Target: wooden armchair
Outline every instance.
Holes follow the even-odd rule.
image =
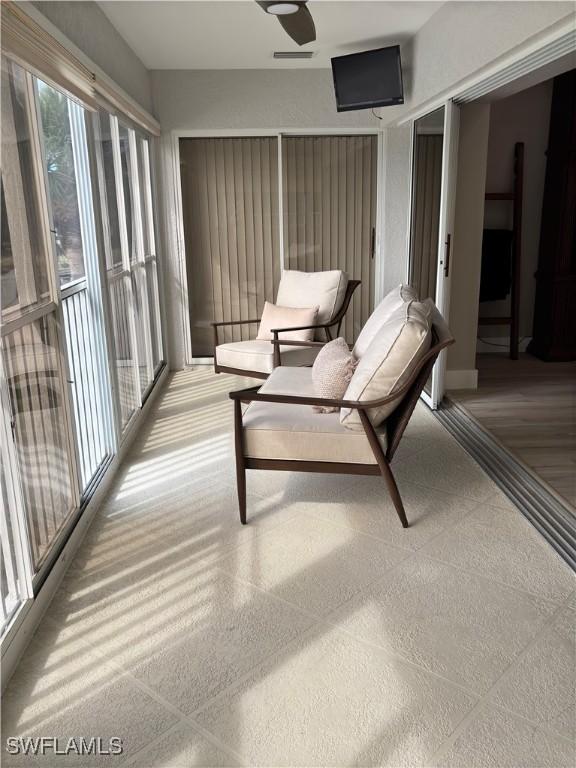
[[[246,325],[258,325],[261,319],[216,322],[212,323],[214,338],[214,369],[216,373],[227,373],[266,379],[275,368],[282,364],[296,367],[312,365],[320,347],[327,341],[332,339],[332,329],[336,327],[336,336],[340,333],[341,326],[354,292],[361,283],[357,280],[347,280],[344,290],[339,291],[330,311],[321,313],[319,321],[313,325],[273,329],[273,341],[250,340],[234,342],[222,342],[219,333],[222,328]],[[301,297],[288,295],[287,289],[283,289],[281,280],[277,302],[281,305],[295,307],[302,306]],[[285,336],[291,332],[315,329],[315,341],[289,341]],[[292,274],[308,276],[320,275],[324,273],[295,273],[287,270]],[[317,301],[317,297],[311,297],[310,302]],[[284,334],[284,339],[279,337]]]
[[[241,523],[246,524],[246,469],[277,470],[345,474],[382,475],[403,527],[409,527],[405,511],[390,465],[413,411],[441,351],[455,341],[440,314],[436,311],[431,344],[404,385],[386,397],[372,400],[335,400],[314,396],[310,373],[306,369],[278,368],[263,386],[231,392],[229,396],[234,402],[236,472]],[[351,431],[341,424],[339,413],[319,414],[311,410],[314,405],[357,410],[363,431]],[[383,423],[376,427],[371,422],[369,411],[391,402],[399,402]],[[248,409],[242,411],[242,403],[249,403]]]

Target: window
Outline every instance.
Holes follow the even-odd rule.
[[[43,132],[45,160],[52,207],[53,230],[56,249],[57,266],[60,285],[65,286],[85,276],[85,270],[79,209],[77,194],[77,184],[69,112],[69,101],[64,94],[38,80],[38,93]]]
[[[113,340],[120,423],[120,430],[124,429],[140,404],[139,387],[137,378],[136,335],[128,246],[123,246],[124,220],[124,176],[118,137],[118,120],[102,111],[96,119],[98,123],[96,133],[99,139],[100,169],[100,186],[107,269],[107,283],[111,313],[111,333]]]
[[[157,267],[152,198],[149,141],[142,138],[140,142],[139,165],[140,186],[141,192],[144,229],[144,248],[146,267],[146,273],[148,293],[148,301],[150,312],[150,325],[153,367],[156,371],[163,358]]]
[[[107,233],[108,246],[106,256],[106,263],[108,268],[122,266],[122,253],[120,227],[114,167],[114,149],[112,135],[110,115],[102,110],[99,114],[99,124],[100,146],[102,157],[103,185],[102,196],[105,209],[105,226]]]
[[[34,151],[30,136],[30,113],[28,84],[24,71],[16,65],[3,60],[1,90],[2,171],[1,186],[1,308],[3,321],[7,322],[36,307],[50,301],[46,245],[44,239],[40,209],[38,178],[34,164]]]
[[[132,165],[132,161],[129,129],[120,124],[118,129],[119,135],[122,182],[124,201],[124,206],[128,244],[128,252],[130,261],[135,261],[137,257],[137,248],[136,225],[134,214],[134,205]]]
[[[32,593],[31,587],[30,558],[27,544],[26,523],[22,516],[22,511],[17,492],[18,481],[14,474],[17,470],[11,424],[8,418],[11,409],[7,401],[8,396],[2,359],[0,355],[0,398],[2,405],[2,414],[0,414],[0,589],[0,633]]]
[[[66,427],[67,421],[64,404],[64,389],[59,360],[59,348],[56,319],[53,312],[5,336],[3,340],[6,375],[11,405],[18,462],[26,512],[34,570],[38,570],[54,539],[72,511],[74,505]]]
[[[56,548],[70,530],[117,447],[117,441],[149,390],[162,360],[162,348],[148,139],[106,112],[90,113],[76,100],[2,57],[1,110],[2,148],[0,184],[1,250],[0,421],[2,462],[0,480],[0,630],[3,634],[15,615],[51,567]]]

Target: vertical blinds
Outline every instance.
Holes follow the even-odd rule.
[[[284,264],[286,268],[313,271],[343,268],[351,278],[362,281],[347,314],[343,331],[348,342],[353,342],[372,310],[374,288],[373,231],[376,215],[377,158],[377,136],[315,136],[311,137],[284,137],[282,141],[283,151],[283,209],[284,231]]]
[[[415,148],[415,177],[412,222],[411,265],[411,283],[422,299],[436,296],[436,287],[442,166],[443,135],[418,135]]]
[[[280,263],[277,141],[275,137],[244,138],[180,138],[180,150],[184,229],[185,233],[192,348],[195,358],[214,354],[210,321],[260,318],[265,299],[274,302],[280,277]],[[233,326],[222,334],[222,339],[235,341],[254,338],[256,326]]]

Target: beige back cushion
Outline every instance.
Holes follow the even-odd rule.
[[[342,305],[346,291],[348,280],[346,273],[340,270],[334,270],[315,272],[305,272],[294,270],[284,270],[281,277],[277,298],[277,304],[288,307],[305,307],[318,306],[317,323],[329,322],[339,310]],[[324,332],[319,332],[319,338],[325,338]]]
[[[343,399],[359,401],[379,399],[391,395],[406,383],[422,358],[429,349],[431,341],[431,308],[429,304],[413,301],[402,304],[381,327],[360,360]],[[396,400],[368,411],[370,419],[375,426],[379,425],[394,409],[400,400]],[[342,424],[351,429],[363,429],[358,411],[351,409],[342,409],[340,419]]]
[[[276,305],[269,302],[265,302],[257,337],[257,340],[273,340],[272,330],[275,329],[315,325],[317,321],[318,306],[306,308],[295,308]],[[279,334],[279,339],[285,339],[303,341],[314,340],[314,329],[307,329]]]
[[[410,285],[401,284],[389,292],[373,311],[363,327],[356,341],[353,351],[356,358],[361,359],[372,341],[381,327],[391,316],[395,311],[402,307],[404,303],[419,299],[414,289]]]
[[[431,316],[431,324],[433,327],[437,337],[437,343],[449,343],[454,341],[454,337],[444,318],[430,297],[422,303],[429,309]]]

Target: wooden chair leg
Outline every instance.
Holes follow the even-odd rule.
[[[236,463],[237,487],[239,507],[240,519],[241,523],[245,525],[247,521],[246,514],[246,479],[245,468],[243,462],[239,461],[237,456]]]
[[[394,477],[388,462],[385,458],[384,462],[380,465],[380,469],[386,483],[390,495],[403,528],[408,528],[409,524],[407,520],[402,500]]]
[[[381,473],[385,481],[390,495],[403,528],[409,527],[401,497],[394,477],[390,468],[388,460],[384,454],[380,442],[372,424],[368,416],[364,410],[359,410],[359,415],[372,450],[379,467]]]
[[[234,405],[235,427],[235,448],[236,468],[237,488],[240,518],[241,523],[245,525],[247,521],[246,516],[246,473],[243,449],[243,434],[241,402],[235,399]]]

